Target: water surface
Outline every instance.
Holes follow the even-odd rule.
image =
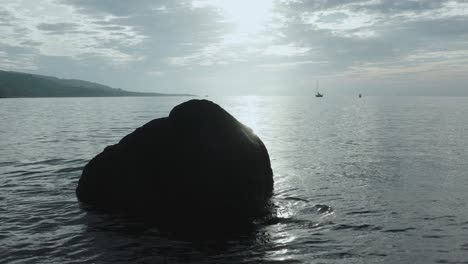
[[[258,263],[468,263],[468,114],[468,98],[420,97],[325,97],[320,99],[305,97],[234,97],[210,98],[255,130],[265,143],[269,151],[275,176],[275,193],[273,199],[278,208],[278,219],[269,223],[258,223],[253,230],[222,241],[201,239],[191,240],[176,237],[140,223],[124,221],[117,216],[84,212],[77,201],[74,191],[83,166],[106,146],[115,143],[136,128],[155,118],[167,116],[172,107],[190,98],[173,97],[128,98],[82,98],[0,99],[0,263]]]

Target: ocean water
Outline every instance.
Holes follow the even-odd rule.
[[[79,205],[74,192],[83,167],[94,156],[136,128],[155,118],[166,116],[174,106],[189,99],[181,97],[111,98],[0,99],[0,263],[468,263],[468,98],[442,97],[330,97],[320,99],[309,97],[230,97],[210,98],[257,132],[268,148],[274,172],[275,188],[273,199],[278,211],[278,218],[270,222],[257,224],[253,230],[220,240],[181,238],[144,224],[123,219],[119,216],[85,212]],[[187,214],[187,221],[198,216]]]

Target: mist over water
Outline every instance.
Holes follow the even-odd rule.
[[[223,239],[187,239],[163,232],[154,227],[124,219],[119,216],[84,212],[74,196],[77,182],[86,163],[106,146],[118,142],[121,138],[152,119],[166,116],[175,105],[190,99],[181,97],[109,98],[0,99],[0,262],[9,263],[252,263],[468,263],[468,212],[466,208],[468,180],[468,98],[442,97],[364,97],[360,100],[356,97],[235,97],[208,98],[221,106],[257,133],[268,148],[275,177],[275,189],[273,200],[277,208],[278,218],[268,222],[258,222],[252,230]],[[197,215],[187,215],[186,220],[196,219]]]

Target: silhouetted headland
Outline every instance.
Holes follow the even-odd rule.
[[[107,147],[85,166],[76,191],[79,201],[98,209],[118,211],[152,220],[158,223],[195,228],[202,226],[207,228],[242,224],[263,216],[268,212],[269,200],[273,191],[273,175],[267,150],[260,138],[249,128],[241,123],[217,104],[206,100],[191,100],[174,107],[168,117],[153,120],[123,138],[118,144]]]
[[[132,92],[121,89],[118,89],[96,83],[81,80],[71,79],[62,79],[54,77],[16,72],[4,71],[0,71],[0,98],[14,98],[37,97],[110,97],[133,96],[194,96],[189,94],[174,94],[154,93]]]

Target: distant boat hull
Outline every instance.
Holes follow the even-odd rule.
[[[317,81],[316,85],[316,89],[317,91],[315,95],[315,97],[320,98],[324,96],[324,95],[319,92],[319,82]]]

